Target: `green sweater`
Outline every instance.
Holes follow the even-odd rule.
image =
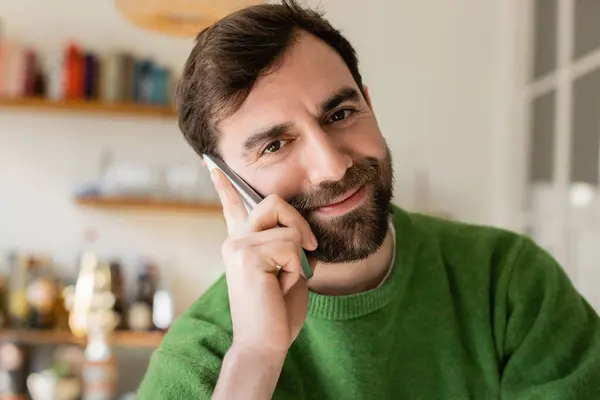
[[[290,349],[274,394],[273,399],[522,399],[565,400],[600,399],[600,318],[578,293],[555,260],[526,237],[497,229],[446,221],[393,208],[397,237],[396,261],[389,279],[379,288],[355,295],[332,297],[311,293],[308,316],[299,336]],[[233,339],[226,283],[222,277],[176,321],[151,359],[149,368],[138,392],[138,399],[208,399],[216,385],[222,361]]]

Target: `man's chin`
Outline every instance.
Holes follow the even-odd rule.
[[[319,243],[317,250],[306,253],[321,262],[326,263],[356,262],[364,259],[376,252],[381,246],[387,232],[387,213],[377,209],[371,202],[345,214],[323,220],[314,215],[309,216],[309,224]]]

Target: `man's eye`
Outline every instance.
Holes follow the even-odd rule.
[[[278,140],[271,143],[265,148],[263,153],[272,153],[276,152],[282,148],[287,144],[287,140]]]
[[[332,114],[327,123],[333,123],[345,120],[352,113],[352,109],[341,109]]]

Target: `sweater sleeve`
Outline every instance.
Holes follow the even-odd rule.
[[[174,322],[151,358],[143,379],[136,393],[136,399],[151,400],[210,399],[216,385],[224,357],[231,345],[233,337],[226,281],[223,275],[178,318]]]
[[[578,399],[600,399],[600,320],[598,315],[578,292],[555,259],[529,239],[525,239],[518,255],[512,264],[506,296],[506,324],[504,328],[501,391],[502,399],[529,399],[559,400]]]
[[[159,349],[152,355],[149,366],[142,382],[136,394],[136,399],[145,400],[153,400],[210,399],[217,381],[217,375],[213,372],[196,363],[191,360],[178,356],[167,353]]]

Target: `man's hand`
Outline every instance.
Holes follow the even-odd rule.
[[[271,398],[286,355],[289,348],[298,335],[305,320],[308,307],[308,288],[301,276],[300,252],[302,247],[313,251],[317,246],[317,242],[307,222],[296,210],[277,195],[267,196],[249,215],[236,190],[220,171],[216,170],[210,174],[222,204],[229,235],[221,248],[225,266],[233,327],[233,345],[226,355],[213,398],[244,399]]]

